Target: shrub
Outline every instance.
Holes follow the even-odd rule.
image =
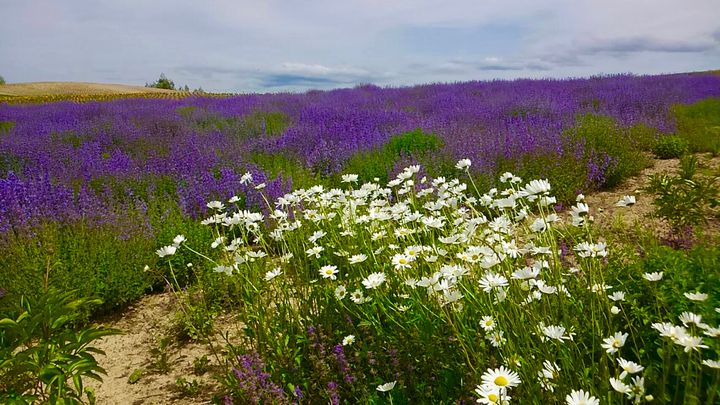
[[[579,149],[583,154],[583,159],[586,163],[588,168],[587,175],[588,188],[598,187],[603,188],[610,188],[619,184],[623,180],[638,173],[650,163],[640,153],[642,142],[636,141],[629,136],[630,132],[627,128],[620,127],[613,118],[594,114],[586,114],[578,118],[575,126],[565,131],[565,136],[574,149]]]
[[[156,82],[150,83],[146,83],[146,87],[158,88],[160,89],[175,90],[175,85],[173,81],[167,78],[164,74],[162,72],[159,78]]]
[[[653,203],[656,207],[653,215],[667,221],[670,225],[674,235],[683,236],[685,230],[707,222],[708,218],[716,214],[713,210],[720,205],[720,189],[717,183],[717,177],[696,176],[697,158],[692,155],[687,155],[681,158],[681,171],[679,175],[658,174],[652,175],[646,190],[656,195]]]
[[[74,322],[92,307],[100,304],[100,300],[86,298],[74,299],[76,292],[72,291],[61,292],[53,287],[34,298],[21,298],[19,306],[12,316],[0,319],[0,385],[0,403],[27,403],[36,402],[58,404],[83,404],[83,396],[87,395],[92,404],[94,395],[91,390],[84,390],[83,379],[91,378],[100,381],[105,370],[98,365],[95,355],[105,353],[91,345],[99,338],[119,333],[117,330],[93,326],[74,327]]]
[[[671,135],[660,137],[653,148],[653,153],[660,159],[668,159],[679,158],[688,151],[688,142],[679,136]]]
[[[676,121],[677,129],[677,135],[687,141],[688,148],[692,152],[710,152],[717,155],[720,150],[720,98],[715,97],[711,97],[689,105],[676,105],[671,108],[671,112]]]
[[[344,172],[358,174],[361,181],[371,181],[377,177],[382,183],[387,181],[392,170],[397,162],[403,157],[411,157],[420,161],[427,159],[432,160],[443,160],[442,155],[438,153],[443,146],[442,139],[433,133],[427,133],[418,128],[411,131],[392,136],[386,143],[379,148],[359,152],[351,156],[345,164]],[[430,157],[432,153],[440,156]]]

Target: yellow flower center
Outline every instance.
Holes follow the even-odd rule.
[[[509,381],[508,380],[505,376],[497,376],[494,381],[495,385],[503,387],[508,385]]]
[[[401,258],[400,260],[399,258],[399,263],[402,264],[406,264],[407,262],[406,260]]]
[[[494,403],[496,403],[499,398],[497,394],[493,393],[492,393],[487,396],[487,398],[488,400]]]
[[[613,347],[618,348],[622,346],[620,345],[622,345],[620,340],[616,339],[615,339],[613,343]]]

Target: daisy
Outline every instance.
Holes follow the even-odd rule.
[[[608,296],[610,300],[615,301],[623,301],[625,298],[625,293],[621,291],[617,291],[612,294]]]
[[[483,316],[481,320],[480,325],[486,332],[492,331],[496,325],[495,321],[492,316]]]
[[[516,372],[509,370],[504,365],[499,368],[493,369],[489,369],[483,374],[481,378],[484,386],[487,386],[492,388],[496,388],[505,393],[507,389],[515,387],[521,383],[519,376]]]
[[[211,201],[206,204],[207,208],[217,210],[222,210],[225,208],[223,203],[219,201]]]
[[[177,235],[173,240],[173,245],[177,247],[181,244],[186,241],[186,239],[184,235]]]
[[[349,258],[349,263],[351,264],[355,264],[360,263],[366,260],[367,259],[367,255],[363,254],[356,254],[358,255],[354,255]]]
[[[505,337],[504,338],[504,333],[505,332],[497,330],[499,331],[494,331],[489,335],[485,338],[491,343],[491,345],[495,347],[499,347],[507,341]]]
[[[278,267],[270,271],[266,272],[265,277],[264,276],[265,281],[270,281],[275,278],[282,274],[282,271],[280,267]]]
[[[663,277],[664,272],[654,272],[650,273],[644,273],[643,276],[647,281],[658,281],[662,279]]]
[[[381,272],[375,272],[377,273],[372,273],[365,278],[362,282],[366,289],[374,289],[378,287],[385,282],[386,278],[385,274]]]
[[[244,185],[245,184],[249,182],[253,182],[253,178],[251,173],[247,172],[245,174],[241,176],[240,180],[240,184]]]
[[[709,347],[703,344],[703,339],[704,338],[690,335],[681,336],[674,342],[684,347],[684,352],[689,352],[693,350],[699,351],[699,349],[703,348],[707,349]]]
[[[543,179],[544,180],[533,180],[528,183],[523,189],[524,192],[531,196],[533,195],[547,193],[551,190],[550,184],[547,180]]]
[[[345,183],[354,183],[358,181],[358,175],[356,174],[346,174],[342,175],[342,182]]]
[[[543,389],[547,391],[554,392],[556,384],[551,381],[552,380],[559,376],[560,368],[556,363],[545,360],[543,364],[543,369],[538,372],[538,379]]]
[[[320,257],[320,253],[325,249],[321,246],[314,246],[306,251],[306,253],[308,257],[313,257],[318,258]]]
[[[685,336],[687,336],[687,330],[681,326],[676,326],[667,322],[662,323],[653,323],[652,326],[655,329],[661,334],[661,336],[670,338],[672,341],[676,341]]]
[[[715,360],[711,360],[707,359],[709,360],[703,360],[702,364],[715,369],[720,369],[720,361]]]
[[[408,256],[404,254],[395,254],[392,259],[392,264],[394,265],[396,270],[401,270],[406,269],[411,267],[411,263],[412,259]]]
[[[636,199],[635,196],[624,195],[615,205],[619,207],[626,207],[632,205],[636,203]]]
[[[487,272],[479,282],[480,285],[483,289],[483,291],[488,293],[495,289],[497,289],[508,286],[508,280],[503,276],[499,274],[492,272]]]
[[[720,337],[720,327],[710,327],[709,324],[703,333],[703,334],[707,336],[715,338]]]
[[[610,377],[609,381],[613,389],[618,392],[622,394],[629,394],[631,391],[631,387],[623,382],[623,381]]]
[[[700,327],[704,326],[708,326],[706,324],[702,323],[702,316],[689,312],[683,312],[679,317],[679,319],[683,324],[686,328],[689,324],[694,324]]]
[[[618,358],[617,360],[620,366],[623,370],[623,371],[618,378],[623,379],[629,374],[634,374],[643,371],[644,367],[634,362],[626,360],[622,358]]]
[[[325,232],[321,230],[317,230],[319,231],[315,231],[308,239],[311,243],[315,244],[319,239],[326,235],[326,232]]]
[[[503,395],[498,388],[485,385],[477,385],[475,391],[475,392],[480,398],[477,399],[477,403],[493,405],[494,404],[502,404],[509,403],[511,397],[507,395]]]
[[[162,257],[174,255],[177,249],[177,247],[173,245],[169,245],[171,246],[166,246],[159,249],[156,252],[157,255],[162,258]]]
[[[462,159],[458,161],[455,167],[460,170],[468,170],[471,165],[471,160],[469,159]]]
[[[582,390],[573,390],[570,394],[565,397],[567,405],[599,405],[600,401],[589,393]]]
[[[339,271],[338,272],[337,266],[331,265],[328,265],[324,266],[319,269],[319,273],[322,277],[327,279],[328,278],[332,280],[336,280],[336,275]]]
[[[609,354],[616,353],[618,349],[624,346],[626,340],[629,335],[627,333],[617,332],[614,335],[604,339],[601,345]]]
[[[540,328],[542,332],[545,337],[540,337],[544,341],[546,337],[551,339],[555,339],[560,341],[567,340],[573,340],[573,337],[570,335],[565,335],[566,329],[562,326],[551,325],[549,326],[545,326],[541,324]]]
[[[343,285],[339,285],[334,291],[335,297],[339,300],[340,300],[344,299],[347,294],[347,290],[345,286]]]
[[[698,292],[694,293],[687,293],[687,292],[683,295],[687,298],[693,301],[704,301],[708,298],[708,294]]]
[[[382,384],[377,386],[376,390],[380,392],[386,392],[391,390],[395,387],[396,383],[396,381],[393,381],[388,383]]]

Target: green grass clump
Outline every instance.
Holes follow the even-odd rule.
[[[658,159],[671,159],[678,158],[687,153],[689,144],[686,139],[675,135],[667,135],[659,138],[653,148],[653,152]]]
[[[202,131],[219,131],[233,136],[241,140],[249,139],[266,136],[271,137],[281,135],[290,126],[291,122],[290,118],[286,113],[275,111],[256,111],[241,117],[228,117],[198,109],[196,107],[188,106],[178,108],[176,112],[198,129]]]
[[[610,164],[606,167],[604,175],[599,186],[603,188],[612,188],[628,177],[638,174],[643,169],[649,165],[648,160],[638,153],[641,149],[640,145],[646,143],[634,140],[629,135],[630,131],[619,126],[615,120],[609,117],[591,114],[580,116],[575,126],[565,131],[565,135],[568,140],[576,145],[580,144],[584,145],[584,160],[590,165],[601,167],[605,165],[606,159],[610,159]]]
[[[720,98],[715,97],[711,97],[689,105],[676,105],[672,107],[671,112],[676,121],[677,127],[677,135],[686,140],[691,152],[710,152],[717,156],[720,151]]]
[[[401,158],[406,157],[412,157],[421,162],[428,159],[438,160],[438,153],[443,147],[442,139],[433,133],[427,133],[418,128],[411,131],[392,136],[385,144],[378,148],[359,152],[350,157],[344,166],[344,172],[358,174],[360,181],[371,181],[376,177],[382,182],[387,182],[390,173]],[[428,165],[429,170],[437,169],[439,164]],[[432,153],[437,156],[429,157]]]

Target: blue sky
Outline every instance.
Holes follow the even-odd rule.
[[[525,77],[562,77],[631,72],[640,74],[720,69],[720,6],[716,0],[613,0],[597,1],[569,0],[525,1],[465,0],[231,0],[213,1],[167,0],[0,0],[0,15],[4,16],[0,29],[0,74],[9,82],[44,81],[79,81],[138,84],[154,81],[162,71],[177,84],[214,91],[249,92],[299,91],[353,86],[362,83],[397,86],[421,83]]]

